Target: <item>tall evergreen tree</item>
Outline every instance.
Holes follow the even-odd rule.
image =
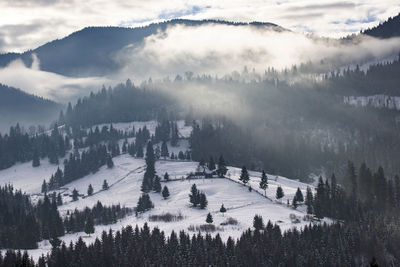
[[[264,193],[266,197],[266,190],[268,187],[268,178],[264,170],[263,169],[262,174],[260,184],[259,183],[260,189],[264,190]]]
[[[161,185],[160,181],[160,177],[157,175],[156,174],[153,185],[153,189],[156,193],[160,193],[162,188]]]
[[[206,219],[206,223],[210,224],[213,223],[213,218],[211,214],[212,213],[208,213]]]
[[[281,186],[278,186],[277,189],[276,194],[276,198],[278,199],[282,199],[284,196],[284,194],[283,190]]]
[[[102,189],[104,190],[108,190],[109,188],[109,186],[107,181],[106,178],[103,182]]]
[[[90,197],[92,195],[94,190],[93,189],[92,185],[90,183],[87,190],[87,193]]]
[[[239,180],[245,185],[247,184],[250,178],[249,179],[249,175],[246,167],[244,166],[243,165],[241,172],[241,174]]]
[[[156,171],[155,170],[155,157],[152,143],[150,140],[147,145],[146,152],[146,171],[145,171],[143,179],[141,188],[142,192],[148,192],[153,188],[153,184]]]
[[[89,215],[85,224],[84,232],[90,236],[90,234],[94,233],[95,232],[93,216],[91,215]]]
[[[78,199],[78,192],[74,187],[74,190],[72,192],[72,199],[73,201],[77,201]]]
[[[169,191],[167,186],[164,186],[162,191],[162,195],[164,199],[167,199],[170,195]]]
[[[227,171],[227,169],[225,161],[222,155],[219,158],[218,162],[218,166],[217,171],[218,177],[222,178],[223,177],[226,175]]]
[[[299,187],[298,187],[295,195],[296,201],[301,202],[305,201],[304,200],[304,198],[302,193]]]
[[[253,226],[256,230],[257,231],[262,230],[264,228],[264,224],[262,216],[258,215],[255,215],[253,221]]]
[[[313,206],[314,202],[313,195],[311,188],[308,186],[307,185],[306,198],[305,203],[307,207],[307,214],[313,214],[314,210],[313,212]]]
[[[162,156],[165,160],[168,156],[169,157],[168,147],[166,141],[164,141],[162,142],[161,151],[161,158]]]

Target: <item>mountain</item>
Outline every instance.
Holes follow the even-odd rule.
[[[390,18],[386,21],[382,23],[377,26],[370,29],[368,29],[362,32],[364,34],[374,37],[380,38],[384,38],[399,37],[400,35],[400,12],[398,15]]]
[[[283,31],[283,28],[271,23],[262,23],[258,22],[246,23],[238,23],[214,20],[204,20],[200,21],[190,20],[177,19],[164,22],[151,24],[147,26],[134,28],[112,27],[88,27],[73,33],[65,38],[47,43],[33,50],[30,50],[20,54],[16,53],[9,53],[0,55],[0,66],[5,67],[12,61],[16,59],[22,59],[26,66],[30,67],[32,63],[32,54],[36,54],[40,61],[41,70],[52,72],[68,76],[80,77],[97,76],[102,76],[108,73],[116,70],[120,67],[116,62],[112,60],[112,56],[121,49],[130,44],[134,44],[138,45],[147,37],[160,31],[165,31],[167,27],[178,25],[182,25],[190,27],[208,24],[214,24],[233,25],[237,26],[244,25],[250,25],[254,27],[267,27],[277,31]]]
[[[62,107],[61,105],[50,100],[28,94],[18,89],[6,85],[0,84],[0,130],[8,129],[8,127],[19,122],[28,125],[43,123],[47,124],[49,120],[57,118],[59,111]]]

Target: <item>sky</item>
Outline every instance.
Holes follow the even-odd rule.
[[[390,17],[397,15],[400,11],[400,0],[367,0],[345,1],[332,0],[310,1],[279,0],[275,1],[248,0],[244,1],[234,0],[197,0],[193,1],[179,0],[158,1],[154,0],[134,0],[128,1],[112,0],[87,0],[83,1],[73,0],[0,0],[0,52],[20,52],[34,48],[52,40],[63,37],[86,26],[118,26],[133,27],[175,18],[204,19],[217,19],[248,22],[253,21],[271,22],[294,31],[312,33],[328,37],[342,37],[376,25]]]

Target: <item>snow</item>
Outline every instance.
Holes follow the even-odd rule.
[[[9,168],[0,171],[0,185],[11,184],[17,189],[22,189],[22,191],[30,194],[35,193],[40,193],[42,184],[44,179],[48,180],[56,171],[59,165],[50,164],[47,158],[40,160],[41,165],[38,167],[32,167],[32,161],[27,162],[23,163],[18,163]],[[60,162],[64,161],[61,158]]]
[[[302,191],[305,198],[307,186],[314,187],[288,178],[267,174],[269,184],[264,197],[264,190],[259,189],[261,173],[249,170],[250,180],[246,187],[239,180],[241,168],[228,167],[227,178],[186,179],[188,174],[195,171],[198,166],[198,162],[159,159],[156,163],[157,174],[162,178],[162,186],[166,185],[170,192],[170,197],[165,201],[159,193],[150,192],[150,197],[154,204],[155,208],[137,217],[133,214],[119,221],[115,224],[103,226],[99,225],[95,227],[95,233],[89,236],[84,233],[67,234],[60,239],[68,244],[76,241],[81,236],[85,242],[92,242],[101,235],[102,231],[111,229],[116,231],[127,225],[142,226],[146,222],[152,227],[158,227],[167,234],[183,230],[187,231],[190,226],[199,226],[205,223],[206,216],[210,211],[214,220],[213,224],[219,228],[213,234],[219,233],[224,241],[229,237],[238,238],[244,230],[252,227],[255,214],[262,216],[266,224],[268,220],[279,225],[283,231],[295,227],[300,228],[311,223],[302,219],[306,214],[304,205],[300,205],[296,210],[286,206],[286,200],[291,201],[298,187]],[[123,154],[113,158],[114,167],[110,169],[105,166],[101,167],[98,171],[68,184],[56,191],[62,193],[63,205],[59,207],[60,215],[65,216],[68,211],[81,210],[87,207],[93,207],[99,200],[105,205],[119,204],[131,208],[135,207],[142,193],[140,189],[145,169],[145,161],[141,158],[134,158],[127,154]],[[21,189],[29,194],[34,202],[43,196],[40,192],[43,179],[47,180],[57,169],[57,165],[50,165],[46,160],[42,160],[39,168],[32,168],[31,162],[18,164],[8,169],[0,171],[0,184],[12,183],[16,189]],[[198,189],[206,194],[208,202],[207,208],[203,210],[191,207],[189,201],[190,186],[195,183]],[[180,221],[170,222],[148,222],[149,215],[160,215],[168,212],[175,215],[182,214],[184,218]],[[132,124],[137,129],[146,125],[150,131],[155,131],[156,121],[150,122],[118,123],[112,125],[118,129],[132,129]],[[45,240],[39,243],[39,248],[34,250],[28,250],[29,254],[36,260],[42,254],[48,253],[52,246]],[[180,139],[177,147],[169,146],[169,151],[177,154],[179,150],[185,151],[189,148],[188,139]],[[178,125],[182,135],[186,136],[190,135],[189,129],[181,120]],[[282,200],[276,200],[275,196],[278,185],[282,187],[285,195]],[[238,225],[219,225],[231,216],[238,221]],[[72,201],[71,195],[74,189],[78,190],[81,195],[77,201]],[[87,196],[87,189],[90,183],[95,190],[92,196]],[[109,183],[109,190],[101,190],[104,179]],[[165,171],[169,174],[171,181],[167,182],[163,181]],[[223,203],[227,211],[224,215],[218,211]],[[297,224],[292,221],[293,215],[300,220]],[[249,184],[253,190],[248,190]]]

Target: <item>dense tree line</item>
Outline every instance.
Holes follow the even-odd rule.
[[[51,254],[40,259],[40,262],[45,262],[50,266],[70,266],[74,265],[93,266],[147,266],[152,265],[175,266],[355,266],[366,265],[373,261],[374,255],[380,265],[399,264],[399,253],[395,245],[400,241],[399,236],[383,228],[375,227],[379,222],[370,221],[373,226],[365,224],[343,225],[339,224],[327,225],[313,225],[307,226],[301,231],[293,229],[283,233],[277,225],[273,225],[269,221],[265,228],[261,224],[259,230],[253,231],[248,230],[236,241],[230,238],[224,243],[218,234],[214,237],[200,234],[191,236],[184,232],[177,234],[173,232],[168,237],[157,228],[151,229],[146,224],[141,228],[128,226],[113,234],[104,232],[93,244],[87,245],[80,238],[75,244],[67,246],[63,244],[59,247],[52,250]]]
[[[36,242],[41,240],[64,235],[64,230],[62,220],[58,212],[56,202],[50,200],[50,198],[46,195],[43,200],[40,200],[36,206],[32,205],[28,196],[19,191],[15,191],[11,185],[8,185],[3,187],[0,186],[0,248],[36,248],[37,246]]]
[[[48,156],[50,163],[57,164],[59,158],[65,155],[66,150],[70,148],[69,139],[68,137],[64,137],[60,132],[56,123],[50,135],[44,134],[37,134],[30,136],[22,131],[18,123],[16,126],[10,128],[9,134],[1,135],[0,133],[0,169],[8,168],[18,162],[25,162],[34,160],[33,164],[34,168],[40,165],[40,160]]]
[[[87,224],[93,221],[93,225],[104,225],[113,224],[117,222],[117,220],[121,219],[133,212],[131,209],[119,205],[104,206],[99,200],[96,205],[91,208],[86,207],[84,210],[80,211],[76,209],[75,211],[67,215],[67,216],[64,220],[64,224],[66,232],[69,233],[80,232],[84,231]]]
[[[75,153],[71,153],[69,159],[64,160],[64,171],[62,171],[58,168],[55,174],[53,174],[48,183],[48,188],[53,189],[57,188],[75,180],[83,177],[91,173],[94,173],[98,171],[100,167],[106,164],[112,167],[112,161],[111,156],[108,152],[106,146],[101,144],[96,146],[91,146],[88,151],[84,151],[80,154],[79,152]],[[115,146],[109,146],[109,148],[113,148]]]
[[[113,122],[120,122],[143,121],[154,119],[165,106],[171,105],[171,100],[166,96],[158,92],[141,88],[135,87],[129,79],[125,84],[118,84],[115,88],[111,89],[102,88],[98,93],[91,93],[90,96],[78,100],[74,106],[69,104],[65,113],[64,121],[67,125],[88,127],[97,124]]]

